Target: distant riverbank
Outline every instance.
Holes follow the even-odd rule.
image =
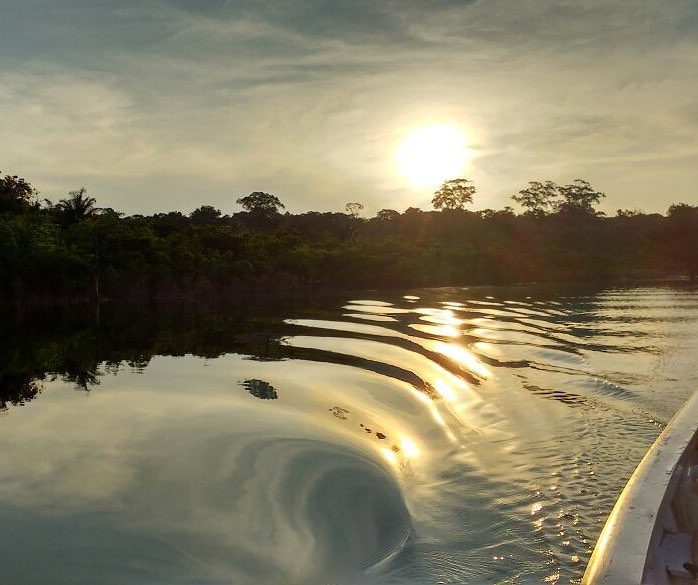
[[[512,198],[526,209],[518,215],[513,209],[468,211],[462,207],[472,200],[473,187],[466,193],[437,192],[433,203],[438,212],[409,208],[403,212],[384,209],[371,218],[360,217],[361,204],[347,204],[347,212],[282,213],[283,203],[273,195],[257,192],[238,200],[244,210],[229,216],[206,204],[187,215],[177,212],[127,216],[111,208],[99,208],[82,188],[57,203],[39,202],[36,191],[25,180],[8,176],[0,179],[0,302],[7,305],[62,305],[118,298],[140,303],[149,300],[211,300],[233,297],[267,296],[282,297],[324,290],[385,289],[534,282],[551,283],[616,282],[676,277],[698,278],[698,206],[675,204],[664,215],[620,210],[612,217],[597,212],[593,206],[602,196],[582,180],[564,187],[535,183]]]

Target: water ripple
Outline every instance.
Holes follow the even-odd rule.
[[[698,382],[697,292],[681,288],[649,287],[560,293],[544,288],[485,289],[441,289],[368,294],[369,298],[345,300],[325,309],[304,308],[253,331],[230,332],[230,352],[217,358],[158,357],[145,367],[127,369],[112,365],[97,391],[77,394],[66,381],[46,379],[28,407],[5,408],[0,434],[0,524],[14,527],[0,539],[0,562],[12,582],[55,583],[56,572],[72,583],[145,583],[274,583],[278,585],[573,582],[580,578],[602,524],[626,480],[658,432]],[[46,562],[27,564],[27,555],[38,549]]]

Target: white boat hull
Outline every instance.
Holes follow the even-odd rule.
[[[647,453],[625,487],[603,529],[582,581],[582,585],[679,585],[698,584],[698,562],[695,549],[698,543],[698,394],[696,392],[670,422]]]

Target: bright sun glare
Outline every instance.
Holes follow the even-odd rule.
[[[471,157],[471,152],[468,148],[466,135],[455,126],[446,124],[423,127],[415,130],[409,134],[399,147],[397,153],[397,162],[400,173],[409,180],[412,185],[417,188],[436,187],[443,181],[460,177],[467,162]]]

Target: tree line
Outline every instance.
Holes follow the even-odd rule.
[[[344,212],[320,212],[288,213],[277,195],[257,191],[236,200],[242,210],[227,216],[211,205],[203,205],[187,215],[177,211],[129,216],[110,208],[102,208],[82,187],[55,203],[39,197],[37,190],[24,178],[0,174],[0,298],[8,302],[68,302],[110,298],[208,298],[240,291],[281,294],[309,288],[383,288],[528,282],[570,282],[683,276],[698,279],[698,206],[676,203],[663,214],[620,209],[613,217],[595,209],[605,194],[594,189],[589,182],[580,178],[565,186],[549,181],[532,181],[511,196],[522,212],[510,208],[467,211],[477,191],[472,181],[463,178],[447,181],[435,192],[429,212],[411,206],[403,212],[385,208],[372,217],[362,217],[363,204],[349,202]]]

